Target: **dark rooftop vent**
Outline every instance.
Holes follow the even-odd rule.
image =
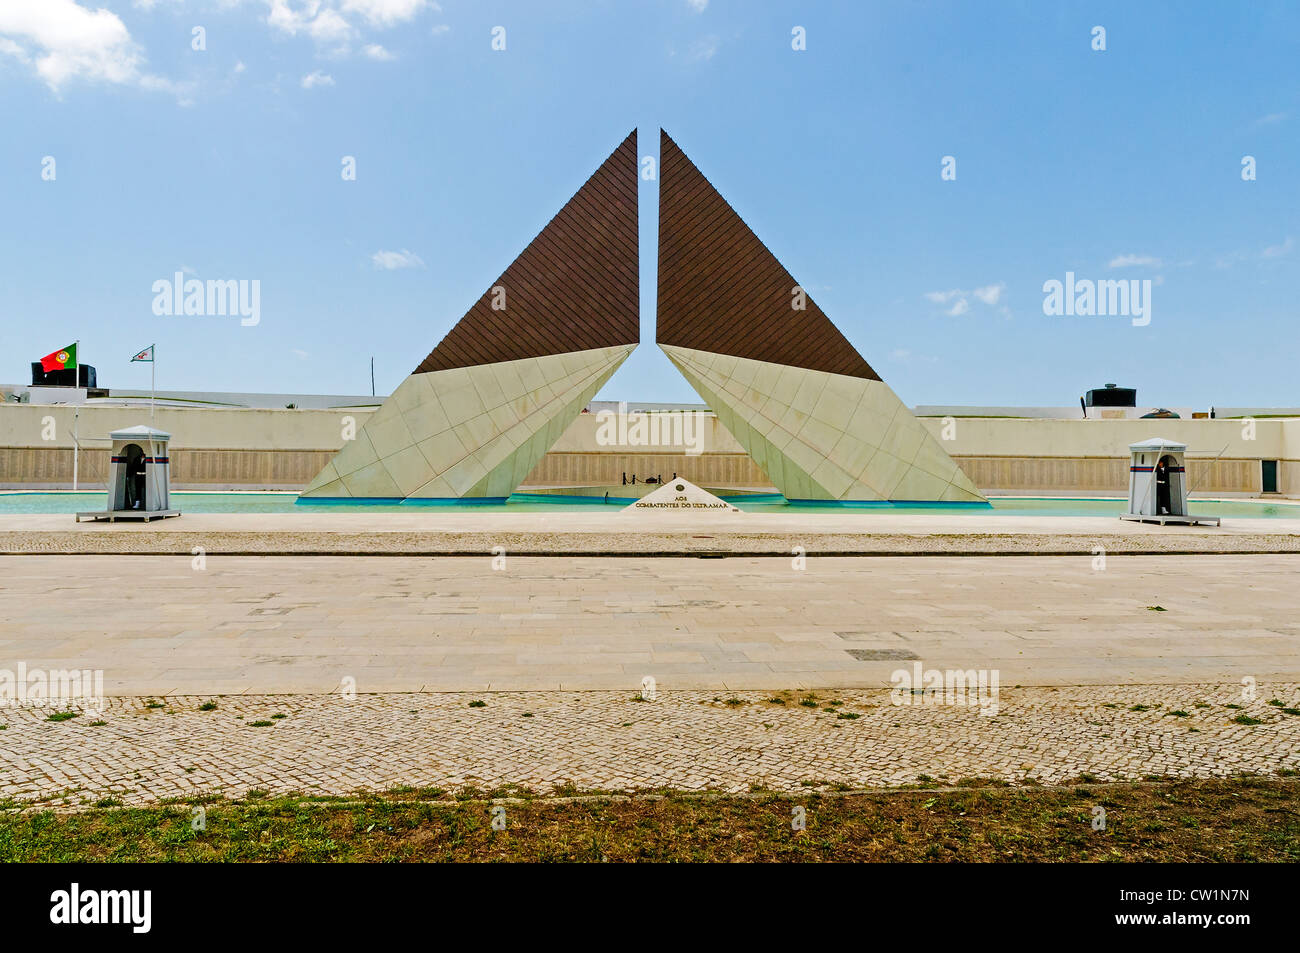
[[[1108,383],[1104,388],[1088,390],[1085,399],[1085,405],[1091,407],[1136,407],[1136,388],[1121,388],[1112,383]]]

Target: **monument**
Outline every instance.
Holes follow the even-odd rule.
[[[657,344],[787,499],[825,501],[929,501],[988,504],[957,464],[840,332],[665,131],[661,130]]]
[[[638,230],[636,134],[633,130],[575,194],[300,495],[307,498],[432,499],[502,499],[509,497],[639,342]]]
[[[638,167],[634,130],[300,495],[305,498],[501,500],[513,493],[639,342]],[[894,501],[989,504],[950,456],[825,315],[666,133],[661,130],[657,343],[787,500],[823,502]]]

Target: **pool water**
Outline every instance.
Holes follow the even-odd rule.
[[[295,493],[172,491],[173,507],[187,513],[294,513],[319,514],[333,512],[411,513],[428,512],[582,512],[597,508],[617,509],[627,505],[630,500],[612,500],[607,504],[597,498],[515,494],[504,502],[475,503],[432,501],[360,503],[341,501],[298,501]],[[747,512],[875,512],[897,514],[989,514],[1017,516],[1116,516],[1125,511],[1124,498],[1085,499],[1069,498],[992,498],[990,507],[979,504],[871,503],[832,505],[813,503],[790,503],[776,494],[732,497],[729,501]],[[60,514],[103,509],[107,503],[105,492],[32,492],[0,491],[0,514]],[[1292,503],[1234,500],[1192,500],[1192,515],[1214,515],[1230,518],[1300,519],[1300,505]]]

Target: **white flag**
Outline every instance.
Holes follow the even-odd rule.
[[[154,358],[154,345],[150,345],[149,347],[141,351],[131,358],[131,362],[153,362]]]

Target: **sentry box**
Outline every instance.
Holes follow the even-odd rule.
[[[110,433],[112,445],[108,485],[108,507],[106,511],[77,513],[76,520],[152,520],[182,515],[170,507],[168,443],[171,435],[143,424]]]
[[[1220,524],[1220,518],[1211,516],[1191,516],[1188,512],[1188,492],[1185,463],[1186,445],[1154,436],[1148,440],[1130,445],[1131,458],[1128,512],[1119,517],[1124,520],[1148,522],[1185,524],[1208,523]]]

